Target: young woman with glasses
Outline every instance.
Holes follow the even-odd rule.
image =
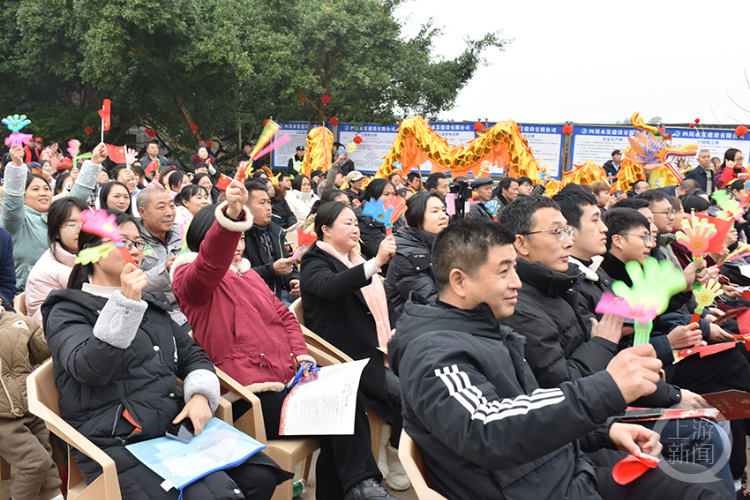
[[[49,249],[45,251],[29,273],[27,282],[25,300],[28,315],[32,317],[41,325],[42,317],[40,308],[49,293],[53,290],[63,289],[67,287],[68,280],[78,251],[78,240],[81,224],[77,219],[81,212],[89,208],[85,202],[77,198],[68,196],[55,201],[48,210],[47,223]]]

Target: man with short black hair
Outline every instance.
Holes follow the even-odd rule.
[[[504,207],[519,197],[519,183],[515,178],[509,177],[502,177],[499,182],[496,189],[496,197]]]
[[[623,410],[628,403],[655,390],[659,365],[650,346],[639,346],[619,354],[599,373],[545,390],[539,388],[524,356],[524,329],[517,333],[497,322],[513,314],[521,282],[513,269],[517,261],[513,243],[517,237],[501,225],[481,218],[455,221],[437,236],[431,255],[440,299],[432,305],[417,295],[408,301],[388,348],[390,365],[401,381],[404,429],[420,448],[427,480],[440,494],[453,499],[503,498],[509,500],[536,498],[572,498],[586,500],[637,498],[645,500],[669,497],[730,498],[728,492],[716,483],[691,484],[675,480],[659,468],[650,470],[626,487],[613,482],[611,469],[594,467],[581,451],[614,446],[637,455],[642,452],[655,455],[660,451],[657,434],[640,426],[617,423],[607,427],[607,418]],[[707,469],[693,464],[681,463],[669,465],[687,473],[701,473]]]
[[[154,140],[148,143],[146,150],[146,154],[140,158],[140,162],[147,174],[151,171],[159,172],[161,169],[169,164],[168,159],[159,153],[159,143]]]
[[[573,241],[573,230],[562,215],[556,202],[546,197],[528,196],[516,200],[501,211],[498,221],[516,234],[514,247],[518,256],[516,269],[524,286],[519,291],[519,299],[513,315],[503,320],[504,325],[524,332],[527,337],[526,357],[541,387],[554,387],[567,380],[574,380],[603,370],[615,355],[622,333],[622,322],[610,317],[590,330],[578,312],[575,286],[578,277],[568,274],[570,251]]]
[[[622,155],[621,151],[616,149],[611,154],[611,159],[604,163],[602,167],[610,178],[614,178],[620,170],[621,164]]]
[[[417,172],[410,172],[406,177],[406,187],[415,194],[420,192],[424,189],[422,183],[421,175]]]
[[[601,266],[608,247],[608,229],[597,206],[595,197],[569,185],[552,198],[559,204],[562,214],[574,229],[574,235],[570,261],[573,265],[568,271],[573,275],[580,275],[578,282],[578,310],[586,322],[603,318],[594,311],[604,293],[612,293],[611,288],[614,281]],[[678,450],[681,457],[689,457],[689,461],[714,469],[719,457],[708,457],[705,452],[722,446],[720,432],[707,422],[696,420],[682,422],[668,421],[660,432],[661,442],[673,451]],[[667,334],[658,331],[662,323],[657,320],[651,338],[651,342],[660,360],[666,365],[671,365],[674,359],[672,349],[691,347],[701,339],[701,332],[693,333],[693,325],[677,325]],[[614,239],[624,238],[629,241],[632,236],[645,235],[639,240],[632,240],[635,245],[651,242],[650,223],[643,215],[632,209],[614,209],[603,215],[611,223]],[[701,397],[691,391],[659,381],[656,392],[637,401],[633,406],[646,407],[672,407],[676,405],[685,408],[706,403]],[[734,491],[731,473],[728,467],[722,467],[718,474],[729,491]],[[631,345],[625,340],[618,345],[620,350]],[[653,423],[646,423],[647,427],[652,428]],[[643,260],[638,256],[638,263]]]
[[[440,194],[444,197],[450,193],[450,181],[444,173],[440,172],[435,172],[430,175],[425,182],[425,190],[432,192],[436,192]]]
[[[261,276],[272,291],[276,294],[279,299],[286,295],[285,290],[295,300],[299,295],[299,274],[284,245],[285,233],[279,226],[272,222],[272,204],[267,192],[266,182],[259,180],[253,180],[245,182],[245,186],[248,191],[248,200],[246,204],[253,217],[253,227],[245,233],[245,249],[242,255],[250,261],[251,268]]]
[[[520,196],[528,196],[532,194],[533,188],[533,181],[528,177],[524,176],[517,179],[518,185],[519,183],[518,194]]]

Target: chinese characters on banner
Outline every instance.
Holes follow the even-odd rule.
[[[636,130],[631,127],[585,126],[575,126],[573,135],[571,157],[573,164],[580,165],[588,159],[601,166],[610,159],[613,150],[623,150],[630,146],[628,137],[635,137]],[[693,129],[667,128],[666,132],[672,134],[672,145],[679,146],[693,143],[698,145],[698,151],[705,149],[710,151],[712,157],[716,156],[722,159],[726,150],[730,148],[737,148],[743,152],[743,156],[747,158],[750,153],[750,134],[743,139],[735,135],[733,130],[723,129]],[[689,157],[688,162],[693,166],[697,165],[697,160]]]
[[[288,166],[289,159],[295,155],[296,147],[301,146],[305,147],[308,130],[308,122],[284,122],[279,124],[282,128],[276,133],[275,137],[280,137],[287,133],[292,140],[282,145],[272,152],[272,168],[285,170]],[[321,126],[320,121],[310,124],[310,129]],[[330,125],[327,126],[330,130]]]

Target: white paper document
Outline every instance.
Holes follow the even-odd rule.
[[[285,399],[282,410],[279,434],[288,436],[301,435],[353,435],[357,393],[362,372],[370,359],[364,359],[320,368],[317,375],[317,380],[294,386]]]

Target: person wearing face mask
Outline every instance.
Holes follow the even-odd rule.
[[[435,237],[449,224],[442,195],[424,192],[413,196],[407,203],[407,211],[405,215],[408,226],[400,229],[394,234],[397,251],[390,263],[384,285],[389,302],[389,312],[392,322],[397,321],[409,296],[410,292],[414,291],[430,302],[437,298],[437,289],[432,270],[431,250]]]
[[[18,145],[13,145],[10,152],[12,162],[6,166],[4,185],[3,210],[0,225],[12,234],[14,245],[14,257],[16,276],[16,286],[19,293],[24,291],[28,274],[32,267],[48,247],[47,238],[48,229],[45,215],[52,201],[52,194],[49,184],[41,175],[29,174],[23,162],[23,149]],[[69,195],[86,201],[95,187],[101,167],[101,163],[107,156],[106,144],[101,143],[93,151],[91,160],[85,162]]]
[[[79,214],[89,208],[81,199],[70,197],[65,197],[52,203],[48,215],[47,223],[49,247],[35,264],[28,276],[25,298],[27,314],[40,324],[42,323],[41,305],[52,290],[65,289],[78,251],[78,240],[81,224],[78,220]]]

